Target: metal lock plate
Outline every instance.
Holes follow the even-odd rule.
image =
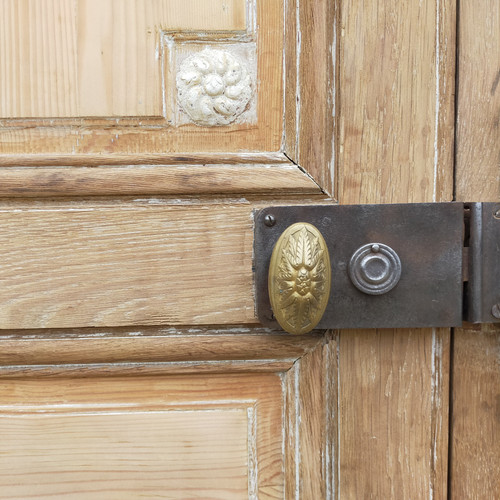
[[[328,248],[331,265],[331,290],[326,310],[316,328],[377,328],[458,326],[462,324],[463,284],[462,262],[464,235],[464,203],[433,203],[426,204],[293,206],[289,207],[270,207],[256,213],[254,247],[257,316],[264,325],[278,327],[271,308],[268,287],[269,265],[273,249],[281,234],[292,224],[302,222],[312,224],[320,231]]]
[[[466,227],[466,244],[469,248],[468,281],[465,285],[465,320],[474,323],[500,323],[500,203],[493,203],[470,203],[465,205]]]

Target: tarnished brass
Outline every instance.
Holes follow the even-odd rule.
[[[303,334],[312,330],[320,322],[328,303],[331,284],[331,271],[330,260],[327,246],[319,230],[313,225],[301,222],[293,224],[284,231],[278,240],[273,250],[270,263],[268,284],[270,301],[275,318],[284,330],[293,334]]]

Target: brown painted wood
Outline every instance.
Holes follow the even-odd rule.
[[[337,109],[340,109],[337,146],[338,200],[343,204],[447,201],[452,199],[455,11],[451,4],[431,0],[420,2],[387,1],[382,3],[355,2],[341,8],[339,30],[339,80]],[[428,330],[342,331],[339,337],[339,498],[447,498],[449,330]]]
[[[483,0],[475,3],[460,2],[458,49],[457,127],[456,194],[458,200],[500,202],[500,145],[499,136],[500,96],[500,69],[498,63],[500,56],[500,7],[498,2]],[[500,490],[500,405],[500,328],[491,324],[461,329],[454,331],[452,359],[452,403],[450,487],[451,498],[495,498]]]

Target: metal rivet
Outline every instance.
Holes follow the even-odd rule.
[[[367,294],[374,295],[378,295],[386,293],[394,288],[397,284],[401,276],[401,263],[398,255],[393,249],[386,245],[379,243],[370,243],[359,248],[352,256],[349,265],[349,275],[352,282],[359,290]]]
[[[493,305],[491,313],[495,318],[500,319],[500,303],[497,303]]]
[[[271,227],[275,225],[276,221],[275,217],[273,215],[269,214],[267,214],[264,218],[264,224],[269,227]]]
[[[500,208],[497,208],[495,212],[493,214],[494,218],[499,219],[500,219]]]

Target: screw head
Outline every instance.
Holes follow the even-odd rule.
[[[493,316],[497,319],[500,319],[500,303],[497,303],[493,305],[491,312]]]
[[[499,219],[500,219],[500,208],[497,208],[493,214],[494,218]]]
[[[275,217],[273,215],[269,214],[267,214],[264,218],[264,224],[269,227],[271,227],[275,225],[276,221]]]

